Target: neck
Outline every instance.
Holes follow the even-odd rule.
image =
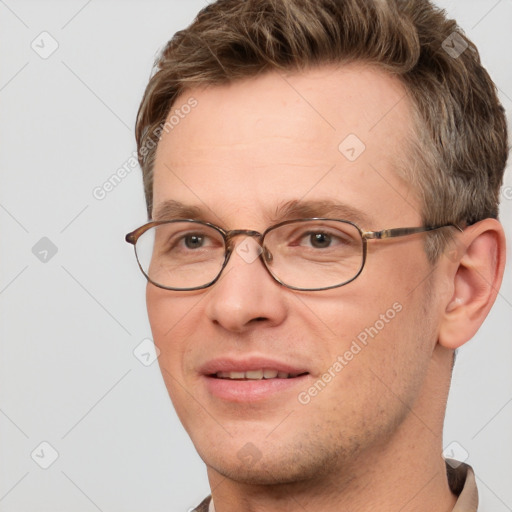
[[[441,445],[433,450],[423,450],[418,446],[410,446],[406,449],[397,450],[397,442],[377,451],[362,455],[354,465],[337,467],[313,480],[272,486],[263,486],[246,484],[227,479],[209,468],[208,473],[216,512],[233,512],[241,510],[248,512],[290,512],[298,510],[322,510],[322,512],[338,512],[342,511],[367,512],[378,510],[382,512],[396,512],[400,510],[411,512],[430,512],[434,510],[449,512],[453,509],[456,499],[449,489],[445,464],[440,455]],[[432,434],[423,430],[418,439]]]

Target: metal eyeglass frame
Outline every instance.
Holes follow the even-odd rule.
[[[151,221],[127,234],[124,240],[134,246],[135,253],[138,265],[147,280],[159,288],[175,291],[193,291],[208,288],[217,282],[228,262],[234,249],[233,238],[242,235],[258,238],[258,242],[263,250],[259,257],[267,271],[275,281],[289,289],[300,291],[321,291],[341,287],[355,280],[361,273],[366,262],[367,248],[367,241],[373,239],[378,240],[399,237],[436,230],[446,227],[454,227],[463,233],[463,228],[451,223],[435,226],[410,227],[387,229],[379,231],[364,231],[354,222],[342,219],[317,217],[313,218],[303,218],[284,221],[269,227],[262,233],[252,230],[226,230],[212,223],[191,219],[178,219],[155,221]],[[306,222],[309,221],[334,221],[349,224],[357,229],[362,239],[362,261],[359,270],[351,279],[336,285],[318,288],[304,288],[291,286],[283,282],[273,274],[268,265],[272,260],[272,256],[264,246],[264,238],[270,232],[284,225],[299,222]],[[136,250],[136,243],[143,234],[150,229],[157,226],[178,222],[187,222],[204,225],[214,229],[220,233],[224,240],[225,248],[225,256],[224,261],[216,277],[207,284],[189,288],[182,288],[168,287],[153,281],[142,268]]]

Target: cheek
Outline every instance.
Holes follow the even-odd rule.
[[[396,293],[384,294],[368,296],[368,303],[355,300],[347,302],[338,310],[322,308],[323,320],[337,336],[331,339],[329,354],[323,358],[324,372],[314,383],[314,389],[305,389],[302,398],[309,400],[309,412],[315,411],[312,417],[332,419],[334,430],[339,424],[345,436],[365,437],[367,429],[384,434],[403,419],[419,394],[424,381],[430,357],[431,336],[422,334],[425,330],[422,304],[418,297],[395,301]]]
[[[413,273],[394,271],[392,280],[378,272],[374,274],[371,270],[340,290],[321,298],[303,298],[310,315],[303,317],[310,327],[320,324],[323,328],[321,338],[331,340],[323,348],[329,347],[322,357],[323,370],[336,374],[334,386],[329,386],[333,391],[335,387],[340,391],[351,389],[360,394],[375,395],[375,389],[387,385],[392,389],[401,390],[406,394],[418,386],[426,368],[435,342],[435,330],[434,319],[428,317],[424,312],[430,308],[426,281],[418,286],[412,279]],[[386,265],[379,265],[379,271],[387,270]],[[379,378],[383,381],[380,385]]]
[[[166,294],[167,290],[162,290],[148,283],[146,290],[146,301],[149,320],[155,343],[161,351],[165,348],[164,338],[166,337],[166,333],[172,326],[174,318],[167,305],[169,298]]]
[[[182,374],[188,348],[187,340],[190,340],[198,321],[196,317],[200,297],[196,296],[177,295],[171,291],[160,289],[148,283],[146,291],[146,300],[149,320],[154,342],[160,351],[159,361],[160,366],[175,374],[177,378]]]
[[[194,403],[190,399],[190,394],[193,390],[189,389],[189,383],[187,379],[188,355],[191,351],[190,341],[198,325],[198,319],[194,316],[199,308],[197,307],[200,297],[181,294],[177,296],[171,291],[160,289],[148,283],[146,291],[146,300],[149,320],[154,342],[159,351],[158,363],[169,395],[180,420],[184,423],[190,413],[189,408]],[[192,413],[197,414],[197,410]]]

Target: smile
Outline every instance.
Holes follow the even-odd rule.
[[[276,378],[281,379],[286,379],[293,378],[307,374],[305,373],[293,374],[272,369],[259,369],[261,370],[241,371],[232,371],[228,372],[224,371],[219,371],[211,377],[222,379],[241,380],[251,380],[274,379]]]

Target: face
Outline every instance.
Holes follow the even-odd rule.
[[[352,471],[361,459],[386,444],[407,419],[410,408],[422,391],[435,343],[435,322],[427,319],[429,266],[424,251],[424,234],[401,238],[368,242],[367,262],[360,276],[345,286],[323,291],[307,292],[290,290],[272,279],[260,259],[248,262],[235,250],[218,283],[204,290],[182,292],[163,290],[148,283],[147,304],[154,340],[160,350],[159,362],[170,397],[184,426],[209,470],[241,481],[257,483],[287,482],[319,477],[331,471]],[[287,219],[282,213],[293,203],[293,217],[335,217],[355,221],[364,231],[421,225],[420,203],[410,186],[398,177],[397,165],[404,158],[407,138],[412,133],[411,108],[401,84],[381,71],[357,64],[338,68],[322,68],[302,74],[282,76],[276,73],[228,85],[188,91],[176,101],[173,111],[194,97],[198,105],[160,139],[154,171],[154,218],[189,217],[191,212],[165,208],[171,200],[196,209],[193,216],[228,229],[249,229],[263,232],[269,225]],[[234,242],[238,246],[246,241],[242,235]],[[324,208],[328,201],[339,208]]]

